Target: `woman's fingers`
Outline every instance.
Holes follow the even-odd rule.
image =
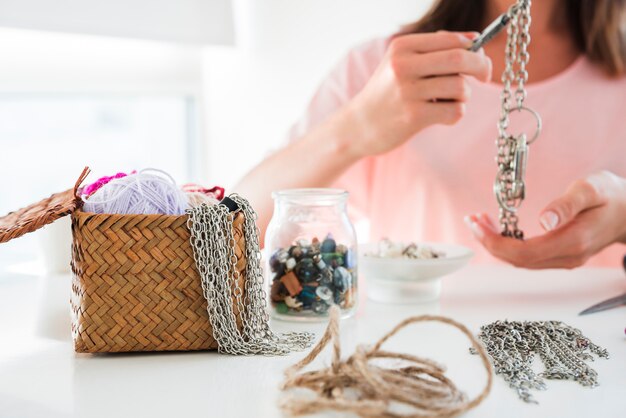
[[[403,52],[405,51],[422,54],[436,51],[452,49],[466,49],[470,47],[477,34],[472,32],[459,32],[437,31],[439,32],[411,34],[395,37],[390,43],[390,48]]]
[[[463,74],[473,76],[480,80],[486,81],[490,79],[491,73],[491,61],[485,54],[468,51],[467,49],[472,43],[473,34],[468,34],[448,32],[431,33],[407,35],[394,38],[388,48],[392,67],[397,76],[408,79],[417,79],[435,76]]]
[[[612,243],[622,240],[626,243],[626,234],[623,221],[623,215],[626,211],[626,181],[614,174],[604,171],[573,183],[567,190],[565,194],[548,205],[541,216],[541,223],[547,231],[545,234],[522,241],[502,237],[492,220],[484,214],[470,216],[465,219],[477,240],[493,255],[516,266],[533,269],[546,268],[574,268],[583,265],[591,256]]]
[[[436,124],[455,124],[464,114],[470,90],[463,76],[467,75],[486,80],[490,78],[491,62],[482,52],[476,53],[467,51],[476,35],[472,33],[437,32],[439,33],[405,35],[393,38],[387,48],[384,58],[363,89],[353,98],[345,109],[345,115],[358,132],[355,136],[360,138],[357,153],[363,156],[382,154],[402,144],[426,127]]]
[[[437,124],[452,125],[459,121],[464,115],[466,111],[466,107],[465,103],[459,102],[439,102],[437,103],[427,103],[422,109],[423,116],[427,117],[431,120],[433,124]]]
[[[516,266],[524,266],[537,261],[536,251],[523,241],[511,239],[502,236],[493,223],[486,215],[474,215],[464,218],[470,228],[475,238],[494,256]]]
[[[552,202],[545,208],[540,216],[540,224],[547,232],[563,226],[572,221],[577,215],[585,210],[602,205],[606,202],[606,198],[602,192],[601,182],[603,181],[599,176],[595,175],[585,179],[574,182],[567,190],[565,194]]]
[[[466,216],[466,221],[476,239],[494,256],[515,266],[532,269],[555,268],[573,268],[582,265],[594,251],[593,244],[585,232],[585,224],[592,223],[594,219],[583,219],[580,225],[575,225],[522,241],[509,238],[502,236],[492,220],[485,214]]]
[[[491,65],[490,60],[486,55],[468,51],[464,49],[452,49],[411,56],[407,57],[407,68],[413,77],[418,78],[462,74],[472,76],[481,81],[486,81],[490,78],[491,72]]]
[[[471,90],[466,79],[462,76],[457,75],[453,76],[444,76],[427,79],[422,79],[417,82],[415,86],[415,91],[419,99],[429,101],[441,99],[446,100],[452,100],[464,102],[468,101],[471,95]]]

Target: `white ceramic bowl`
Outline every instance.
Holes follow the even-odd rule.
[[[393,303],[420,303],[432,301],[438,299],[441,291],[441,278],[463,267],[474,255],[470,249],[459,245],[438,243],[422,243],[417,246],[427,245],[437,251],[445,253],[445,257],[433,259],[425,259],[381,258],[366,255],[377,251],[378,243],[359,245],[359,272],[367,280],[367,293],[369,298],[378,302]]]

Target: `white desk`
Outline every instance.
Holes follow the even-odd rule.
[[[0,279],[0,417],[7,417],[273,417],[281,415],[276,405],[283,369],[304,356],[300,353],[281,358],[223,356],[212,352],[169,354],[145,354],[96,356],[75,354],[69,341],[59,341],[36,337],[38,278],[5,273]],[[594,341],[610,350],[611,360],[597,360],[593,365],[599,373],[600,386],[594,389],[584,388],[573,382],[548,381],[549,391],[535,393],[540,405],[523,404],[498,376],[492,392],[485,402],[465,416],[470,417],[626,417],[626,307],[579,318],[576,313],[591,304],[626,291],[626,277],[621,270],[591,270],[530,272],[506,267],[470,267],[444,279],[444,292],[440,303],[423,306],[392,306],[373,303],[362,297],[357,316],[342,323],[344,353],[351,352],[357,342],[373,342],[403,318],[420,313],[438,313],[458,319],[476,332],[481,325],[497,319],[528,320],[548,319],[561,320],[579,328]],[[456,330],[440,325],[419,325],[406,330],[389,344],[388,348],[399,351],[419,353],[448,365],[450,375],[471,397],[482,388],[484,377],[478,357],[468,355],[468,343]],[[275,330],[304,329],[321,332],[325,325],[307,325],[273,322]],[[68,277],[56,277],[60,281],[68,282]],[[50,297],[65,297],[51,292]],[[69,292],[69,284],[60,286]]]

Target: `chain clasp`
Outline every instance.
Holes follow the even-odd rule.
[[[512,163],[513,176],[513,180],[510,191],[510,199],[525,199],[525,182],[524,182],[526,170],[529,149],[526,134],[522,134],[516,138],[515,143],[514,155]]]

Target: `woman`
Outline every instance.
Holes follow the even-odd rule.
[[[492,255],[518,266],[530,268],[572,268],[586,263],[615,266],[622,258],[626,236],[626,130],[622,123],[626,114],[626,51],[626,0],[543,0],[532,3],[532,18],[527,106],[539,111],[546,127],[537,142],[532,145],[526,179],[527,193],[519,215],[528,240],[522,241],[501,237],[493,219],[483,211],[497,212],[492,190],[495,173],[495,125],[500,113],[500,76],[504,69],[505,33],[498,36],[477,54],[466,50],[477,32],[510,7],[513,0],[439,0],[425,17],[390,39],[374,40],[350,52],[319,88],[302,120],[292,129],[290,144],[263,161],[238,184],[238,191],[249,197],[259,212],[261,230],[267,225],[272,213],[271,190],[296,187],[342,187],[351,192],[350,204],[355,213],[370,219],[372,239],[456,241],[473,247],[472,234]],[[477,251],[480,258],[489,258],[486,251]]]

